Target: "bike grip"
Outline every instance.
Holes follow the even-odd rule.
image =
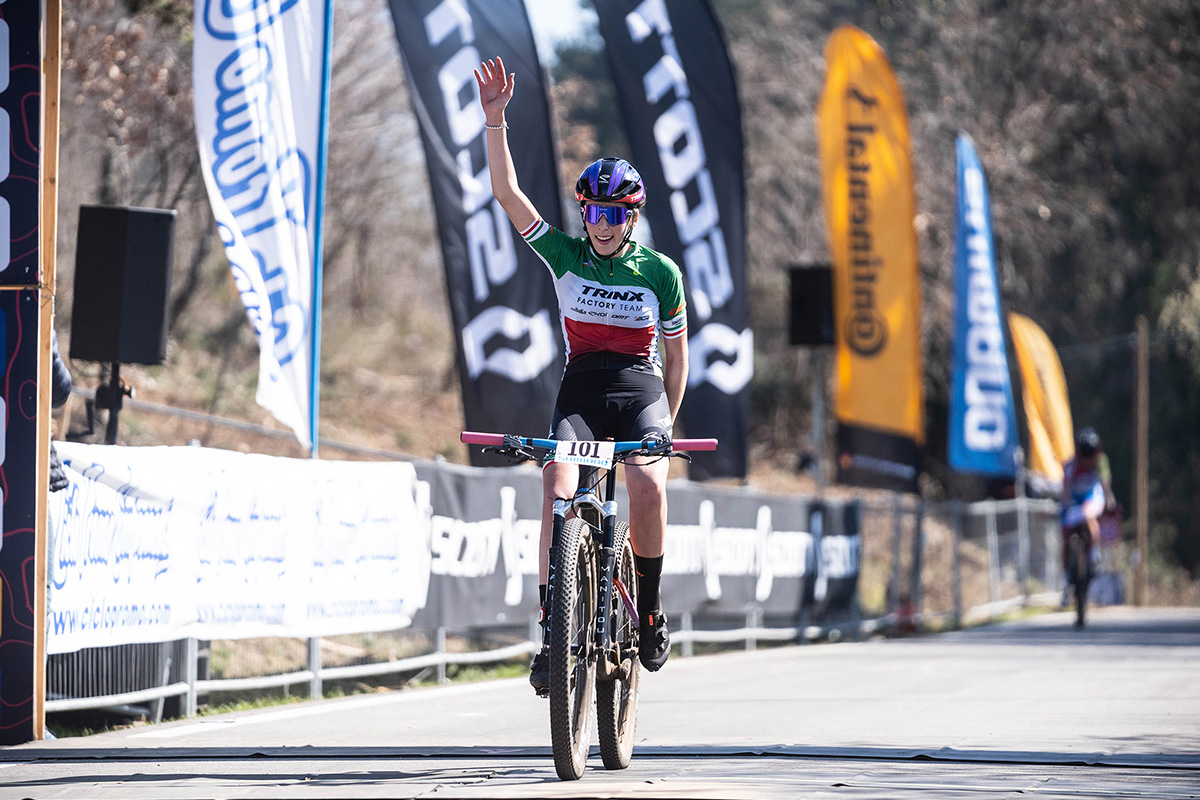
[[[671,445],[672,449],[678,451],[711,451],[717,449],[718,444],[718,440],[714,438],[706,439],[678,439],[672,440]]]
[[[500,446],[504,444],[504,434],[463,431],[460,435],[460,439],[463,443],[472,444],[496,446]]]

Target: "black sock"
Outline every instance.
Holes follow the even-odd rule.
[[[638,612],[640,617],[644,618],[659,609],[660,605],[659,589],[663,560],[663,556],[652,558],[640,556],[634,553],[635,565],[638,578]]]

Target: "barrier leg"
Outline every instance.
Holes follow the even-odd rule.
[[[188,686],[188,690],[185,699],[184,716],[189,718],[196,716],[198,701],[197,695],[198,665],[198,641],[194,638],[188,638],[185,645],[185,679]]]
[[[322,659],[320,643],[320,637],[309,637],[308,642],[308,669],[312,674],[310,678],[309,693],[310,699],[321,699],[323,695],[323,686],[321,676]]]

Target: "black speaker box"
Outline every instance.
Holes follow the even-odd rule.
[[[827,265],[795,267],[790,268],[790,303],[789,334],[790,344],[814,346],[835,345],[832,273],[831,267]]]
[[[80,206],[76,252],[70,356],[75,359],[132,364],[158,365],[165,361],[176,211],[118,206]]]

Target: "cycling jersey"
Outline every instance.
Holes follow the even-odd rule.
[[[1102,472],[1098,463],[1087,469],[1083,469],[1076,458],[1071,458],[1064,466],[1064,476],[1063,481],[1068,502],[1064,504],[1061,513],[1061,521],[1065,530],[1084,523],[1090,519],[1096,519],[1103,513],[1105,506],[1105,497],[1102,481]]]
[[[662,366],[656,335],[660,328],[664,336],[672,339],[686,335],[686,310],[681,272],[673,260],[633,242],[624,255],[605,260],[595,253],[586,237],[571,237],[539,218],[520,234],[551,271],[558,300],[567,354],[567,369],[593,364],[593,358],[581,363],[581,357],[596,353],[613,353],[648,363],[661,378]],[[600,360],[595,366],[615,366]]]

